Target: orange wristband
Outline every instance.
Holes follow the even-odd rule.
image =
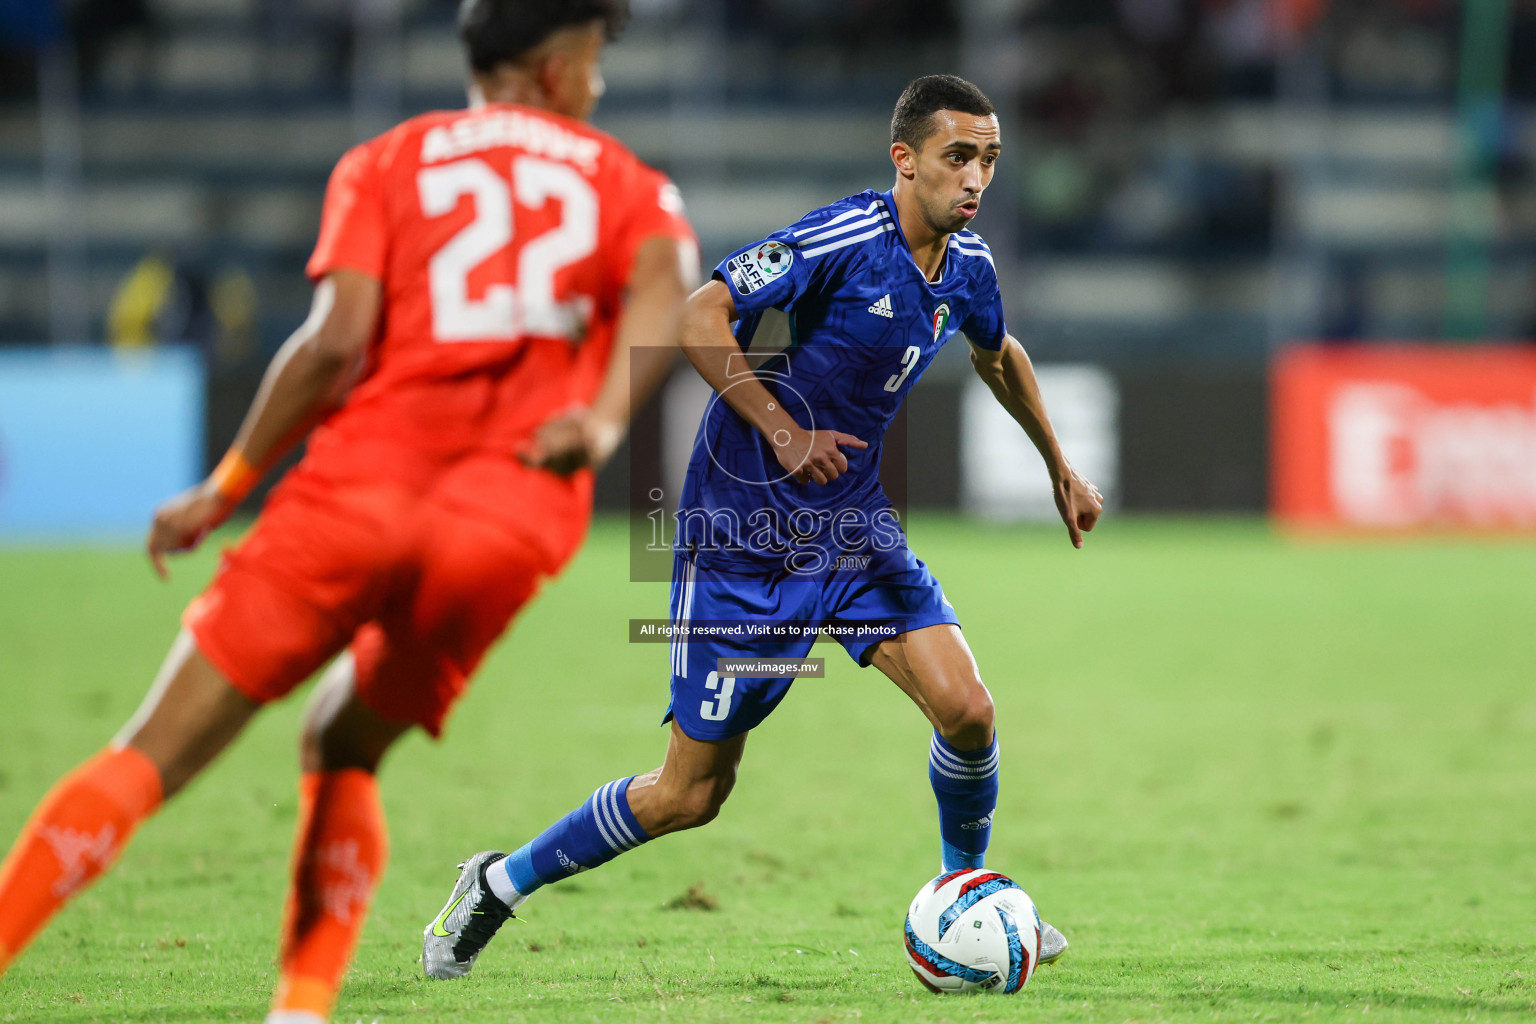
[[[210,479],[218,493],[232,505],[236,505],[245,497],[258,481],[260,477],[260,471],[250,463],[239,449],[231,448],[210,475]]]

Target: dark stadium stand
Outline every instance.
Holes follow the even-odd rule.
[[[1445,5],[1340,7],[1328,27],[1325,97],[1272,109],[1285,60],[1240,2],[1197,14],[1175,3],[1023,4],[1002,58],[961,45],[961,5],[778,4],[770,15],[750,6],[654,0],[637,4],[633,27],[605,61],[610,88],[598,120],[680,181],[709,258],[744,236],[772,228],[835,193],[885,181],[885,117],[894,91],[914,72],[985,64],[983,78],[1013,112],[1001,193],[1014,190],[1021,223],[1013,313],[1042,355],[1132,362],[1177,356],[1257,362],[1283,325],[1273,323],[1271,285],[1288,252],[1306,252],[1327,269],[1290,285],[1315,290],[1305,333],[1388,338],[1436,335],[1456,125],[1449,107],[1455,58]],[[139,4],[87,5],[75,16],[81,71],[82,210],[92,323],[99,331],[112,290],[147,249],[162,249],[207,271],[234,265],[255,279],[265,348],[276,344],[304,306],[298,267],[311,242],[324,174],[346,145],[406,113],[462,102],[452,4],[422,0],[377,4],[378,20],[352,24],[343,5],[227,0],[143,0]],[[43,147],[34,104],[18,101],[0,113],[0,340],[46,338],[48,322],[41,276],[48,220],[38,172]],[[1535,319],[1536,207],[1529,169],[1536,139],[1529,110],[1516,112],[1499,140],[1497,265],[1488,333],[1520,336]],[[1517,17],[1516,40],[1533,30]]]
[[[1115,373],[1126,396],[1120,432],[1150,459],[1138,469],[1148,481],[1163,477],[1156,380],[1230,380],[1241,395],[1261,395],[1269,353],[1291,339],[1424,339],[1450,334],[1445,282],[1454,208],[1480,211],[1490,229],[1482,336],[1516,338],[1536,334],[1536,81],[1520,61],[1509,62],[1509,106],[1457,117],[1455,4],[1337,4],[1300,45],[1277,38],[1256,0],[1205,5],[1156,0],[1107,2],[726,4],[702,0],[635,0],[633,25],[604,61],[609,88],[596,120],[678,181],[709,261],[836,195],[889,181],[887,121],[891,101],[912,74],[948,69],[976,78],[1003,110],[1006,154],[979,227],[999,251],[1012,328],[1043,362],[1097,363]],[[70,144],[46,146],[36,91],[37,25],[0,23],[6,68],[0,101],[0,344],[44,342],[61,330],[45,279],[50,252],[80,266],[84,335],[105,338],[112,299],[145,257],[173,271],[152,329],[209,353],[211,444],[221,446],[240,405],[269,354],[304,313],[309,291],[302,277],[328,169],[349,145],[417,111],[463,103],[461,61],[448,0],[382,0],[366,5],[268,0],[138,0],[76,5],[71,31],[79,63],[78,190],[45,187],[43,165],[70,167]],[[1262,403],[1229,404],[1212,436],[1241,437],[1246,469],[1224,468],[1217,444],[1202,470],[1220,504],[1257,508],[1265,490],[1252,457],[1263,445]],[[951,346],[929,374],[932,387],[954,391],[966,375],[964,349]],[[1518,6],[1510,25],[1512,53],[1536,36],[1533,10]],[[81,236],[72,246],[56,211],[70,212]]]

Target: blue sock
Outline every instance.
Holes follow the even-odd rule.
[[[942,845],[942,872],[983,866],[998,794],[998,746],[996,738],[985,748],[972,751],[958,751],[935,731],[930,746],[929,776],[938,804]]]
[[[525,898],[543,885],[601,865],[622,853],[642,845],[651,838],[639,824],[630,808],[626,795],[632,776],[603,785],[581,805],[548,828],[534,839],[487,870],[487,880],[504,900],[505,880]]]

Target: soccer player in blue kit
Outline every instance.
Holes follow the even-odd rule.
[[[928,770],[938,804],[943,872],[982,866],[997,798],[999,754],[992,701],[940,584],[912,553],[878,478],[882,436],[911,388],[945,342],[964,331],[976,372],[1032,440],[1047,464],[1057,505],[1075,547],[1103,508],[1098,490],[1069,466],[1055,438],[1027,354],[1006,330],[994,261],[981,237],[968,229],[1001,151],[994,106],[975,86],[951,75],[915,79],[899,99],[891,124],[895,187],[844,198],[729,256],[688,303],[681,341],[692,363],[718,393],[702,420],[680,501],[672,587],[673,640],[669,747],[659,770],[613,781],[511,856],[488,850],[466,860],[447,904],[424,931],[424,969],[435,978],[464,976],[498,927],[538,887],[595,867],[656,837],[711,822],[732,789],[749,731],[770,715],[794,678],[728,676],[718,671],[719,659],[801,658],[824,628],[863,666],[875,665],[913,700],[933,724]],[[1053,962],[1067,947],[1059,930],[1043,925],[1039,962]],[[788,335],[788,347],[773,350],[772,337]]]

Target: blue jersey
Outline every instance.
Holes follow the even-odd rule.
[[[767,440],[715,395],[700,425],[679,505],[677,548],[702,567],[754,571],[786,568],[815,576],[845,555],[905,552],[905,540],[878,479],[883,435],[909,392],[942,346],[960,331],[981,348],[1000,349],[1007,333],[992,255],[978,234],[966,230],[951,235],[937,282],[927,280],[914,261],[900,228],[891,192],[866,191],[811,212],[796,223],[732,254],[716,267],[715,276],[728,285],[739,316],[734,333],[746,356],[732,374],[754,373],[804,429],[836,429],[867,441],[868,449],[845,448],[849,471],[828,485],[800,484],[781,468]]]

